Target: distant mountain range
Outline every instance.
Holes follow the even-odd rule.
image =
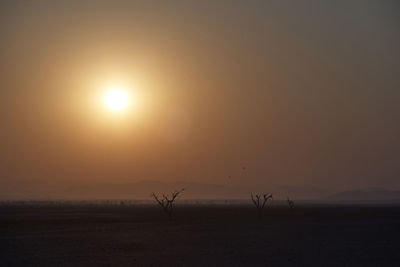
[[[356,190],[339,192],[331,195],[326,199],[333,201],[347,201],[345,202],[354,201],[361,201],[384,202],[400,202],[400,190],[395,191],[393,190],[378,189],[376,190]]]
[[[171,192],[185,187],[184,197],[191,199],[248,199],[250,193],[267,192],[272,193],[276,199],[286,199],[287,196],[294,199],[320,199],[328,196],[333,192],[314,187],[298,186],[266,186],[268,185],[240,186],[200,183],[182,182],[171,182],[171,183],[156,181],[140,181],[140,182],[125,184],[101,184],[86,186],[80,186],[70,187],[66,192],[66,197],[79,198],[79,196],[86,196],[89,198],[113,198],[124,199],[128,198],[139,199],[146,199],[150,198],[152,192],[158,194]]]
[[[142,200],[151,199],[152,192],[158,194],[169,193],[175,190],[186,188],[182,198],[187,199],[213,199],[217,200],[232,199],[249,199],[250,193],[258,193],[265,192],[272,193],[275,199],[286,199],[286,197],[295,200],[305,200],[323,202],[395,202],[400,203],[400,191],[381,189],[366,190],[336,191],[323,189],[318,187],[308,186],[290,186],[268,185],[230,185],[199,183],[179,181],[175,182],[165,182],[150,180],[144,180],[139,182],[120,184],[98,184],[66,186],[41,186],[27,190],[19,190],[15,188],[9,192],[18,192],[10,195],[3,194],[0,199],[144,199]]]
[[[400,191],[394,191],[382,189],[370,190],[363,190],[343,191],[339,192],[310,186],[279,186],[257,185],[248,185],[244,186],[215,184],[184,182],[182,181],[174,182],[148,181],[140,181],[140,182],[125,184],[100,184],[88,186],[72,187],[67,191],[66,197],[80,198],[78,196],[86,196],[90,198],[125,199],[150,199],[152,191],[157,194],[168,193],[185,187],[184,197],[187,199],[248,199],[250,193],[263,192],[268,192],[273,194],[275,199],[286,199],[286,197],[296,200],[305,200],[334,202],[339,201],[395,201],[400,202]]]

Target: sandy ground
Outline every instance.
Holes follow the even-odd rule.
[[[338,206],[314,207],[310,206],[298,207],[292,215],[286,207],[268,207],[262,221],[257,220],[255,209],[251,206],[194,206],[177,206],[173,221],[168,222],[158,206],[81,206],[77,205],[47,206],[11,206],[0,206],[0,266],[92,266],[96,265],[131,266],[400,266],[400,207],[354,207]]]

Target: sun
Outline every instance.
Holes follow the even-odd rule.
[[[126,108],[128,104],[128,98],[127,94],[124,90],[120,89],[114,89],[106,92],[105,97],[105,102],[109,109],[117,111],[122,110]]]

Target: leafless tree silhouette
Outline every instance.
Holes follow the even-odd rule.
[[[287,196],[287,200],[290,210],[291,214],[292,213],[295,207],[295,204],[293,200],[292,200],[288,197]]]
[[[260,219],[261,220],[263,216],[263,210],[269,199],[271,199],[272,201],[273,197],[272,194],[265,193],[263,194],[255,194],[254,196],[252,192],[251,195],[251,196],[253,203],[257,209],[258,215],[258,219]]]
[[[172,214],[174,206],[174,202],[179,195],[180,194],[184,191],[184,188],[181,189],[181,190],[172,192],[170,197],[167,195],[163,194],[162,197],[160,197],[153,192],[152,195],[153,197],[156,201],[162,208],[163,210],[166,214],[169,220],[173,219],[172,218]]]

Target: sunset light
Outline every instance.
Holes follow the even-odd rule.
[[[125,91],[121,90],[111,90],[107,92],[105,96],[105,101],[108,108],[116,111],[125,109],[128,103],[128,97]]]
[[[0,0],[0,266],[236,266],[400,266],[400,19],[400,1],[348,0],[279,1],[117,0],[56,0]]]

